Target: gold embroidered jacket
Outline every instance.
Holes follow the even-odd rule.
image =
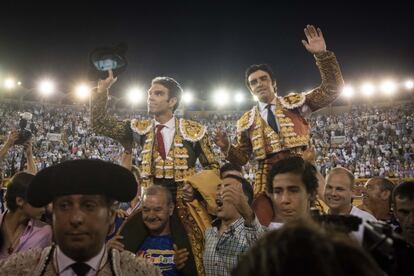
[[[185,177],[195,174],[195,161],[199,160],[204,169],[209,169],[218,170],[219,165],[215,155],[212,150],[209,138],[206,133],[206,127],[196,122],[190,120],[175,118],[176,131],[175,132],[173,142],[165,160],[163,160],[156,149],[154,120],[142,120],[120,121],[107,114],[107,95],[105,92],[95,95],[92,108],[92,122],[93,130],[98,134],[110,137],[122,143],[133,140],[133,132],[139,135],[139,142],[142,148],[140,167],[143,187],[147,186],[152,182],[162,179],[170,179],[176,182],[183,182]]]
[[[42,275],[47,276],[54,276],[59,274],[56,271],[57,267],[53,255],[52,247],[47,247],[43,249],[38,248],[15,254],[6,259],[0,260],[0,275],[9,276],[38,276]],[[99,272],[99,275],[106,276],[114,276],[111,267],[112,266],[116,276],[127,275],[154,276],[162,276],[161,271],[143,258],[137,257],[129,251],[124,251],[120,252],[112,248],[109,253],[108,260],[104,265]]]
[[[277,133],[261,118],[259,110],[257,106],[253,107],[250,111],[246,112],[237,122],[237,131],[236,144],[230,146],[227,156],[228,161],[233,162],[242,166],[246,164],[252,155],[258,162],[258,170],[256,171],[255,188],[255,194],[264,190],[268,168],[264,168],[263,161],[271,155],[284,151],[290,151],[296,154],[301,154],[309,144],[310,140],[310,128],[302,114],[314,111],[326,106],[335,100],[339,94],[343,81],[341,72],[335,56],[332,52],[328,51],[316,57],[316,63],[320,72],[322,83],[316,88],[309,92],[303,93],[294,93],[284,97],[277,97],[275,110],[273,110],[280,127],[279,133]]]

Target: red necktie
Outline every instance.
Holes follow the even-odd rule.
[[[165,126],[160,124],[156,126],[156,136],[158,148],[158,151],[161,156],[164,160],[166,159],[166,155],[164,143],[163,137],[161,131]]]

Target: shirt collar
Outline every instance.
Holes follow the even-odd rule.
[[[67,256],[60,250],[59,246],[57,246],[56,255],[57,263],[58,261],[59,274],[66,270],[70,266],[75,263],[77,262]],[[94,271],[98,271],[100,269],[99,265],[103,266],[106,262],[106,258],[102,255],[106,252],[105,248],[106,250],[105,244],[97,255],[86,262],[85,263],[89,265]]]
[[[175,128],[175,117],[174,115],[171,119],[164,124],[163,124],[166,128],[173,129]],[[155,120],[154,120],[155,122],[155,126],[157,126],[157,125],[161,124],[161,123]]]
[[[268,103],[264,103],[259,101],[258,103],[260,112],[262,112],[267,108],[265,107],[269,104]],[[276,105],[276,100],[277,98],[276,95],[270,104],[275,105]]]

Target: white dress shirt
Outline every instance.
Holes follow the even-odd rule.
[[[77,276],[75,272],[72,270],[71,265],[77,262],[67,256],[60,250],[59,246],[57,246],[55,256],[57,270],[59,275],[64,276]],[[107,261],[106,247],[104,245],[98,254],[85,263],[91,267],[90,271],[85,275],[90,276],[95,276],[99,270],[104,266]]]
[[[169,121],[164,124],[161,124],[165,126],[166,127],[162,128],[161,133],[163,138],[165,151],[165,154],[168,155],[170,149],[172,144],[175,132],[175,117],[173,116]],[[156,121],[155,122],[155,126],[156,126],[162,123],[160,123]]]
[[[266,108],[268,104],[259,101],[258,104],[259,104],[259,108],[260,114],[264,121],[267,123],[268,109]],[[270,104],[272,105],[271,108],[273,115],[275,115],[276,103],[276,97],[275,97]],[[279,122],[277,116],[275,116],[275,120],[279,130],[280,130],[280,127]]]

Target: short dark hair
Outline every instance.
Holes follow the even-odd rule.
[[[227,175],[227,176],[223,178],[231,178],[237,180],[240,184],[241,182],[243,192],[248,199],[248,204],[251,205],[253,201],[253,197],[254,195],[252,186],[249,181],[242,177],[241,177],[234,175]]]
[[[231,275],[243,276],[252,275],[272,276],[287,275],[295,276],[304,275],[314,275],[323,276],[334,275],[338,276],[353,275],[379,275],[383,274],[381,270],[372,257],[359,246],[349,239],[336,232],[331,233],[325,232],[323,228],[310,221],[300,220],[288,222],[280,229],[266,233],[242,256],[237,265],[233,270]],[[311,250],[312,254],[308,254]]]
[[[178,107],[182,96],[183,90],[178,82],[174,79],[170,77],[157,77],[152,80],[152,84],[153,84],[157,83],[162,85],[168,89],[168,94],[169,98],[168,99],[175,97],[177,98],[177,104],[173,107],[173,111],[175,111]]]
[[[275,163],[272,167],[268,175],[267,182],[267,190],[269,193],[273,193],[273,180],[276,175],[284,173],[292,173],[296,174],[300,176],[305,186],[307,193],[311,195],[312,197],[316,195],[318,186],[318,180],[316,176],[317,172],[315,167],[310,163],[302,158],[298,156],[291,156],[283,159]]]
[[[165,196],[167,201],[167,205],[169,205],[173,204],[173,198],[171,193],[170,190],[163,186],[154,184],[144,190],[143,198],[145,196],[157,195],[161,193],[164,193]]]
[[[24,172],[17,172],[11,179],[9,184],[7,188],[7,191],[5,197],[7,208],[12,212],[17,210],[18,206],[16,202],[16,198],[19,197],[23,198],[26,202],[27,198],[27,192],[30,183],[34,177],[34,175]]]
[[[400,198],[405,199],[414,200],[414,181],[405,181],[407,182],[403,182],[396,186],[393,191],[392,198],[394,205],[396,202],[396,200],[395,200],[397,196]]]
[[[220,171],[220,177],[222,177],[223,173],[224,173],[228,171],[237,171],[241,173],[242,173],[242,167],[236,164],[229,162],[228,162],[221,166]]]
[[[250,85],[248,81],[249,76],[253,73],[260,70],[265,72],[269,74],[270,77],[273,85],[274,81],[275,82],[274,74],[270,66],[266,64],[255,64],[248,67],[245,72],[245,84],[250,91]]]

